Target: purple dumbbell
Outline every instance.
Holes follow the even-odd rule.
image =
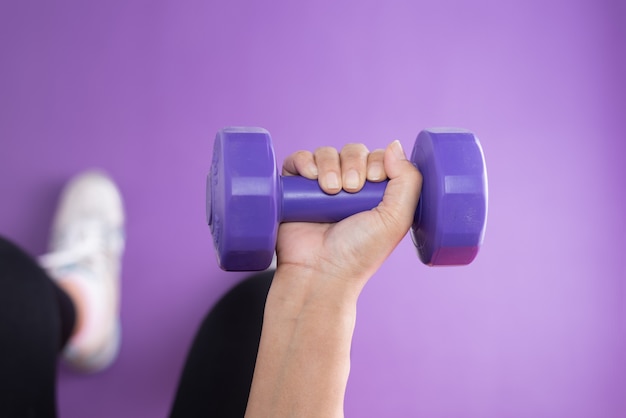
[[[220,267],[228,271],[244,271],[265,270],[271,263],[275,248],[279,222],[337,222],[353,214],[376,207],[382,199],[387,182],[376,183],[366,182],[362,190],[357,193],[341,192],[334,196],[323,192],[316,181],[296,176],[279,176],[269,132],[261,128],[232,127],[219,130],[215,139],[211,170],[208,176],[206,202],[207,220],[212,233]],[[422,262],[428,265],[468,265],[475,257],[483,240],[487,214],[487,178],[483,153],[479,141],[471,132],[454,129],[429,129],[421,132],[416,139],[411,159],[423,175],[423,185],[411,232],[412,238]]]

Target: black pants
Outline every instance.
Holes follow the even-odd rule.
[[[56,382],[58,354],[68,340],[75,322],[75,309],[72,301],[27,254],[10,242],[0,237],[0,417],[56,417]],[[246,407],[260,338],[264,305],[274,272],[264,272],[241,283],[223,297],[204,319],[188,355],[171,412],[171,417],[242,417]]]

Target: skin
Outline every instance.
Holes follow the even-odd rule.
[[[74,305],[75,311],[75,320],[74,327],[72,331],[72,336],[76,335],[82,331],[85,321],[85,317],[88,313],[88,306],[87,306],[80,288],[72,281],[68,280],[60,280],[55,283],[70,297]]]
[[[366,180],[377,181],[389,180],[382,202],[374,209],[359,213],[334,224],[286,223],[280,225],[277,246],[277,270],[267,299],[262,334],[246,417],[343,417],[343,404],[350,366],[350,349],[356,318],[356,305],[363,287],[406,234],[412,222],[422,183],[420,172],[407,160],[399,141],[394,141],[384,150],[369,151],[362,144],[348,144],[340,152],[330,147],[318,148],[315,152],[301,151],[289,156],[283,165],[283,175],[298,175],[318,180],[322,189],[329,194],[337,194],[342,188],[350,193],[359,191]]]

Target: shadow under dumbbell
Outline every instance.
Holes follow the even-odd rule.
[[[234,287],[216,304],[203,321],[190,350],[184,367],[171,413],[171,417],[243,417],[245,412],[253,375],[261,333],[265,303],[272,280],[275,271],[266,271],[248,278]]]

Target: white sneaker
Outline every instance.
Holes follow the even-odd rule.
[[[73,368],[86,372],[97,372],[109,366],[117,356],[120,344],[119,302],[120,296],[119,283],[121,268],[121,259],[125,244],[124,229],[124,213],[121,195],[112,180],[101,172],[91,171],[79,175],[70,181],[63,191],[51,231],[50,253],[39,258],[40,263],[63,289],[71,288],[77,292],[79,301],[75,300],[77,312],[82,312],[80,326],[64,348],[63,357]]]

